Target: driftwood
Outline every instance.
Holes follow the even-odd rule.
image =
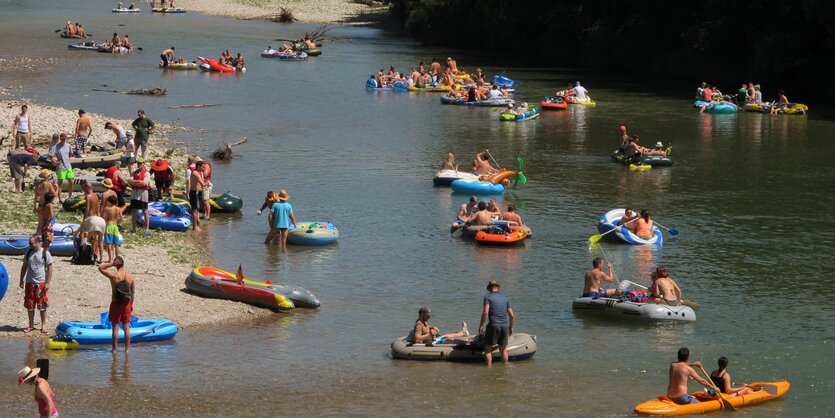
[[[317,43],[317,47],[321,46],[322,41],[324,41],[329,30],[328,25],[322,25],[312,32],[307,32],[299,39],[295,39],[295,40],[279,38],[273,41],[281,41],[298,43],[301,42],[305,39],[309,39]]]
[[[10,135],[6,135],[2,137],[0,137],[0,146],[2,146],[3,142],[10,137]]]
[[[182,109],[195,108],[199,108],[210,107],[219,106],[219,104],[191,104],[187,105],[184,105],[168,106],[168,109]]]
[[[297,21],[291,10],[285,7],[281,7],[278,13],[274,13],[262,15],[247,19],[245,20],[264,20],[272,22],[281,23],[291,23]]]
[[[134,95],[140,95],[161,96],[167,94],[167,89],[159,87],[152,87],[154,88],[140,89],[134,89],[127,91],[108,90],[96,89],[92,89],[92,91],[103,92],[108,92],[125,94]]]
[[[211,154],[212,158],[220,160],[227,160],[231,159],[232,155],[232,147],[238,145],[242,144],[247,142],[247,137],[242,137],[230,144],[224,141],[224,145],[219,147]]]

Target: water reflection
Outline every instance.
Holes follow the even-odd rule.
[[[131,375],[130,356],[129,354],[125,354],[121,362],[118,355],[113,355],[112,358],[110,372],[110,380],[111,386],[116,386],[130,384],[131,382]]]

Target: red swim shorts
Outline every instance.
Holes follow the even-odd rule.
[[[121,304],[113,300],[110,305],[109,312],[109,319],[111,323],[130,323],[131,319],[132,309],[132,302],[125,304]]]
[[[36,306],[40,310],[46,310],[48,306],[48,298],[47,291],[44,289],[46,284],[40,284],[26,283],[24,289],[24,307],[28,310],[34,310]]]

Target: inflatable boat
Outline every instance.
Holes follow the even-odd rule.
[[[467,180],[454,180],[450,186],[454,193],[477,195],[492,195],[503,194],[506,188],[501,183],[495,184],[489,181]]]
[[[204,267],[197,267],[186,277],[185,284],[187,290],[200,296],[232,300],[242,302],[276,311],[293,309],[296,305],[289,299],[278,289],[264,283],[254,284],[248,281],[239,283],[235,275],[215,268],[202,266]]]
[[[503,113],[499,114],[499,120],[503,121],[507,121],[514,122],[523,121],[536,118],[540,116],[540,109],[535,107],[535,108],[521,114]]]
[[[506,223],[497,222],[492,225],[477,232],[475,238],[477,244],[499,246],[509,246],[522,244],[527,236],[523,229],[517,225],[509,225]]]
[[[109,320],[109,312],[102,312],[100,318],[100,322],[65,321],[58,324],[56,331],[57,336],[67,336],[82,345],[99,344],[110,344],[112,340],[112,325]],[[178,330],[175,323],[166,319],[139,319],[135,316],[131,316],[130,327],[131,343],[136,343],[169,340],[174,338]],[[124,342],[124,332],[120,324],[118,334],[118,342]]]
[[[9,278],[8,273],[4,265],[0,262],[0,302],[4,297],[8,288]]]
[[[408,91],[413,92],[428,92],[439,93],[448,92],[452,89],[448,86],[440,85],[428,85],[424,87],[419,87],[413,83],[408,86]]]
[[[451,97],[447,95],[440,96],[441,104],[460,105],[482,107],[507,107],[508,104],[513,104],[514,100],[507,98],[502,98],[488,99],[471,102],[467,100],[467,97]]]
[[[696,321],[695,311],[690,306],[671,306],[664,304],[634,302],[621,298],[608,298],[578,297],[572,303],[572,309],[576,312],[603,316],[611,318],[637,319],[648,321]]]
[[[112,8],[112,13],[139,13],[142,11],[138,8],[132,8],[134,9],[126,8],[114,8],[113,10]]]
[[[373,75],[372,75],[366,82],[365,86],[367,90],[380,92],[385,91],[399,91],[403,92],[408,91],[408,83],[401,81],[397,81],[391,85],[387,86],[380,87]]]
[[[321,304],[318,298],[311,292],[304,288],[290,284],[282,285],[266,281],[265,282],[243,279],[244,286],[251,286],[274,290],[290,301],[295,307],[302,308],[318,308]],[[226,280],[237,284],[237,275],[214,267],[206,266],[195,267],[192,273],[204,280],[211,280],[211,278]]]
[[[475,237],[477,233],[490,227],[494,225],[502,225],[517,226],[526,234],[526,238],[530,238],[532,235],[532,229],[527,225],[523,225],[519,226],[516,222],[510,221],[505,221],[497,220],[485,225],[473,225],[463,226],[463,235],[468,236]],[[457,219],[454,222],[460,225],[464,223]]]
[[[99,151],[95,152],[89,152],[82,157],[70,157],[70,165],[75,169],[100,168],[109,168],[117,161],[125,162],[125,155],[123,151]],[[38,159],[38,165],[54,171],[57,167],[47,155],[41,155]]]
[[[198,66],[202,71],[213,72],[226,72],[231,73],[238,72],[245,72],[247,68],[243,67],[240,71],[235,67],[220,63],[216,60],[212,59],[208,59],[198,56],[197,58],[202,63]]]
[[[30,235],[24,234],[0,234],[0,255],[24,255],[29,248],[29,239]],[[54,256],[72,256],[75,250],[72,238],[68,236],[54,236],[54,240],[50,243],[49,251]]]
[[[631,158],[626,157],[624,153],[619,149],[614,151],[611,155],[612,161],[621,163],[625,165],[635,164],[636,165],[646,165],[654,167],[658,167],[673,166],[673,160],[668,156],[653,156],[645,155],[635,156]]]
[[[90,41],[88,42],[72,43],[68,44],[68,49],[75,50],[82,50],[97,51],[99,46],[96,42]]]
[[[476,342],[442,343],[424,344],[410,343],[408,335],[396,339],[391,345],[391,352],[394,359],[438,361],[442,360],[464,362],[476,362],[483,361],[483,344]],[[527,334],[514,332],[509,339],[506,351],[511,361],[525,360],[534,356],[537,350],[536,336]],[[497,348],[492,353],[493,359],[500,360],[500,354]]]
[[[293,53],[286,53],[277,51],[273,53],[268,53],[265,51],[261,53],[261,57],[266,58],[273,58],[282,60],[301,61],[306,61],[308,57],[308,54],[302,51],[300,51]]]
[[[625,213],[625,209],[619,208],[606,212],[601,218],[597,226],[598,231],[602,234],[609,233],[605,236],[613,236],[617,239],[625,243],[637,245],[654,244],[661,245],[663,242],[663,234],[653,222],[653,237],[649,239],[644,239],[639,237],[633,233],[627,228],[620,225],[620,221]],[[615,232],[607,233],[614,228]]]
[[[808,106],[800,103],[790,103],[777,111],[778,114],[795,115],[800,115],[805,114],[808,110]],[[773,103],[749,103],[744,106],[743,110],[750,112],[770,113]]]
[[[190,62],[186,61],[179,62],[169,63],[167,68],[162,61],[159,64],[159,68],[170,70],[198,70],[198,65],[195,61]]]
[[[240,211],[243,205],[243,201],[242,198],[228,191],[222,194],[212,194],[210,197],[209,202],[212,212],[223,213],[234,213]],[[184,201],[188,202],[188,195],[184,192],[181,191],[173,193],[174,199],[172,200],[166,198],[162,201],[170,201],[174,203],[178,203]]]
[[[491,79],[491,83],[494,85],[508,87],[516,87],[521,83],[517,80],[513,80],[508,77],[503,73],[500,74],[494,75]]]
[[[68,35],[66,31],[62,31],[60,34],[60,37],[66,39],[79,39],[83,37],[80,35],[75,34],[71,35]]]
[[[706,106],[704,113],[721,114],[730,114],[737,113],[739,109],[735,104],[730,102],[724,101],[714,101],[710,102],[702,101],[695,101],[694,106],[696,109],[700,109],[702,106]]]
[[[294,227],[289,228],[287,240],[287,244],[298,245],[325,245],[335,243],[339,237],[339,231],[333,224],[326,222],[300,222]]]
[[[471,173],[461,171],[451,170],[441,170],[436,172],[433,178],[433,185],[437,187],[450,187],[453,181],[458,180],[465,180],[476,181],[478,180],[478,176]]]
[[[154,13],[186,13],[186,9],[179,7],[174,8],[168,7],[160,7],[158,8],[153,8],[150,10]]]
[[[80,345],[77,341],[66,335],[62,335],[60,336],[56,335],[47,339],[46,345],[48,349],[53,350],[75,350],[80,348]]]
[[[564,101],[562,97],[552,97],[546,96],[544,101],[540,102],[540,107],[541,105],[542,110],[562,110],[567,108],[568,104]]]
[[[189,230],[192,224],[191,215],[187,207],[173,203],[159,201],[161,202],[149,202],[148,207],[150,229],[154,230],[159,229],[170,231],[183,232]],[[140,209],[137,214],[138,224],[144,227],[144,212]]]
[[[97,51],[103,53],[114,53],[113,47],[114,46],[108,45],[101,45],[97,47]],[[115,53],[124,54],[129,53],[132,51],[131,50],[125,47],[119,46],[116,47],[116,51]]]
[[[634,413],[641,415],[661,415],[665,416],[680,415],[686,415],[718,411],[724,409],[723,403],[714,395],[698,390],[691,395],[700,401],[699,403],[679,405],[674,402],[664,395],[647,401],[635,406]],[[771,382],[756,382],[747,384],[754,392],[740,396],[724,395],[724,399],[736,408],[746,407],[779,398],[787,393],[792,385],[786,380]]]

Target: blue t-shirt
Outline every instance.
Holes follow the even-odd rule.
[[[492,293],[492,292],[485,295],[483,305],[489,304],[490,306],[488,317],[488,324],[499,327],[509,327],[509,322],[508,309],[510,308],[509,299],[500,293]]]
[[[273,227],[278,228],[289,228],[290,224],[290,215],[293,211],[292,207],[289,203],[285,202],[277,202],[272,205],[271,211],[273,215]]]

